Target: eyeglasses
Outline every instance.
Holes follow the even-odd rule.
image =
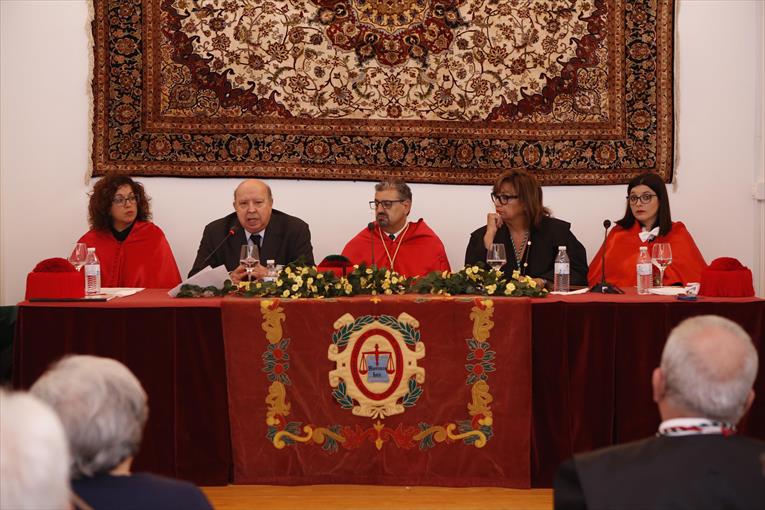
[[[127,205],[131,203],[136,203],[138,199],[138,195],[132,194],[124,198],[122,195],[116,195],[112,201],[114,205],[120,206]]]
[[[495,204],[506,205],[510,201],[519,198],[519,195],[515,195],[501,194],[491,193],[492,200]]]
[[[398,200],[384,200],[380,201],[374,200],[369,202],[370,209],[375,209],[379,206],[382,206],[386,210],[390,209],[394,203],[402,203],[407,200],[400,199]]]
[[[630,204],[635,205],[639,201],[643,204],[649,203],[653,198],[657,196],[656,194],[645,193],[641,195],[629,195],[627,198]]]

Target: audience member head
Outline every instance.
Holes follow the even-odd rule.
[[[663,419],[683,417],[702,417],[736,424],[749,408],[754,398],[753,384],[757,373],[758,355],[748,334],[737,324],[725,318],[710,315],[693,317],[684,321],[672,330],[665,345],[660,366],[654,372],[652,381],[654,396]]]
[[[54,411],[33,396],[25,393],[8,393],[0,388],[0,508],[19,510],[57,509],[61,510],[70,508],[69,499],[69,450],[64,430]]]
[[[514,169],[502,173],[494,183],[491,195],[496,211],[505,222],[510,222],[520,217],[527,228],[538,225],[544,217],[550,216],[550,212],[543,204],[543,194],[542,189],[533,175],[522,169]]]
[[[253,233],[259,232],[266,228],[270,220],[272,212],[273,200],[271,189],[266,183],[257,179],[249,179],[240,183],[234,191],[234,200],[233,205],[239,222],[248,232]]]
[[[130,461],[139,450],[143,429],[148,417],[147,395],[136,377],[121,363],[112,359],[86,355],[66,356],[56,363],[35,382],[30,391],[51,406],[58,413],[68,438],[72,456],[72,476],[76,478],[111,472],[126,461]]]
[[[123,230],[136,220],[147,221],[151,219],[151,213],[149,203],[150,198],[146,194],[142,184],[134,180],[128,175],[116,173],[109,173],[96,182],[90,195],[89,206],[89,222],[92,229],[97,230],[107,230],[112,227],[119,231]]]
[[[374,201],[370,202],[370,206],[375,210],[375,217],[377,222],[384,231],[390,233],[395,233],[401,230],[406,223],[411,209],[412,201],[412,193],[410,187],[402,180],[393,179],[379,182],[375,186],[375,197]]]
[[[633,178],[628,184],[625,216],[616,222],[623,228],[630,229],[637,220],[645,229],[650,230],[659,225],[659,235],[665,235],[670,232],[672,223],[667,189],[661,177],[654,173],[644,173]]]

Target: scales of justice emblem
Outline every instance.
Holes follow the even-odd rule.
[[[407,404],[413,405],[421,392],[419,385],[425,381],[425,369],[416,363],[425,356],[425,345],[419,338],[419,321],[404,312],[396,318],[389,316],[364,316],[356,319],[350,314],[344,315],[334,323],[333,341],[328,350],[328,358],[336,363],[336,368],[329,372],[329,384],[340,391],[344,398],[337,399],[345,407],[352,407],[353,415],[380,418],[403,413]]]

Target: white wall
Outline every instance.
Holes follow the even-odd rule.
[[[87,172],[90,159],[89,2],[85,0],[0,0],[0,303],[12,304],[23,298],[26,275],[41,258],[66,255],[72,243],[86,230]],[[761,1],[684,1],[680,2],[677,21],[678,125],[679,164],[671,198],[674,218],[684,220],[708,261],[720,256],[735,256],[754,270],[760,296],[764,290],[762,269],[763,207],[752,199],[752,184],[763,177],[762,156],[763,80],[763,34]],[[311,224],[316,258],[337,252],[371,218],[366,203],[372,196],[371,182],[272,181],[277,208],[306,219]],[[231,194],[237,179],[142,178],[153,200],[154,221],[166,231],[182,273],[189,271],[204,224],[231,211]],[[487,186],[413,185],[414,199],[413,218],[423,216],[445,242],[452,267],[461,267],[468,233],[482,224],[490,205]],[[601,221],[606,217],[617,219],[623,211],[625,186],[545,187],[545,201],[557,216],[574,223],[574,230],[592,257],[601,239]]]

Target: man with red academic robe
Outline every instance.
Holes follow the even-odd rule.
[[[375,199],[369,203],[375,211],[377,221],[364,229],[348,242],[341,253],[354,264],[364,263],[382,268],[388,268],[402,275],[409,277],[422,276],[434,271],[449,271],[450,267],[443,244],[439,238],[422,219],[415,222],[407,221],[412,203],[412,193],[408,185],[401,180],[379,182],[375,187]]]

